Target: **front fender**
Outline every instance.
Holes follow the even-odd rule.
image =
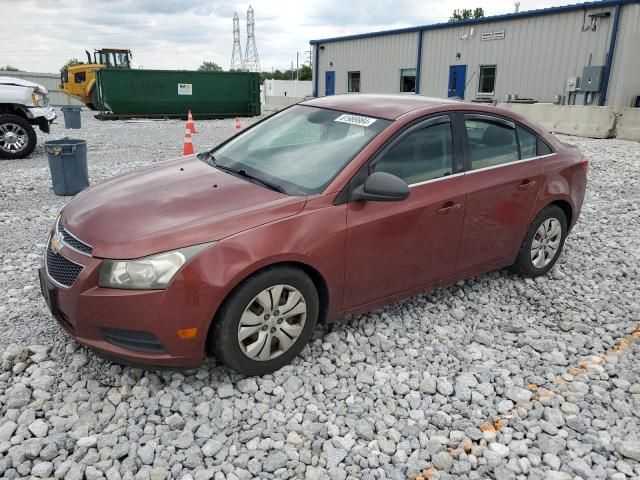
[[[327,317],[329,321],[334,320],[341,305],[344,276],[344,263],[346,232],[346,205],[333,206],[330,198],[325,198],[292,217],[288,217],[238,233],[220,241],[200,254],[176,275],[170,288],[187,291],[192,295],[208,298],[211,303],[212,318],[220,305],[236,286],[252,274],[268,266],[283,263],[297,263],[313,269],[322,279],[327,287],[328,298]]]

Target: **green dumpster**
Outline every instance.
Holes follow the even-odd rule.
[[[164,117],[173,118],[185,117],[189,109],[196,118],[209,118],[239,116],[254,116],[260,114],[260,89],[259,74],[250,72],[213,72],[119,69],[103,69],[96,72],[101,102],[104,110],[98,118]]]

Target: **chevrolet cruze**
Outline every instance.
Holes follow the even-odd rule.
[[[41,289],[54,317],[71,337],[110,359],[152,366],[194,367],[210,353],[236,371],[249,375],[269,373],[292,361],[308,341],[317,322],[333,322],[347,314],[363,312],[434,287],[509,265],[525,276],[547,274],[559,257],[566,237],[578,218],[585,192],[588,163],[576,148],[562,143],[547,132],[513,113],[489,106],[415,96],[371,95],[342,95],[309,100],[268,117],[210,151],[157,164],[105,181],[82,192],[66,205],[52,229],[40,273]]]

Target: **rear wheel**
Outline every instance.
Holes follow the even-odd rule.
[[[26,119],[12,114],[0,115],[0,158],[9,159],[17,159],[27,157],[34,149],[37,142],[37,136],[35,131]]]
[[[95,84],[91,91],[90,97],[91,99],[91,103],[86,105],[90,108],[90,109],[96,111],[96,110],[100,110],[100,105],[99,100],[98,89],[96,85]]]
[[[232,369],[246,375],[260,375],[272,372],[291,362],[300,352],[310,339],[318,317],[319,307],[318,295],[313,281],[303,272],[296,268],[287,266],[270,268],[251,276],[240,285],[224,303],[214,321],[209,340],[210,349],[216,357]]]
[[[567,222],[565,214],[562,209],[555,205],[550,205],[541,211],[531,224],[514,265],[516,271],[526,276],[535,277],[546,274],[555,264],[562,250],[567,232]]]

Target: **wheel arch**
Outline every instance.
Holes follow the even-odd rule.
[[[20,117],[28,121],[30,120],[26,112],[20,105],[14,104],[0,104],[0,115],[4,114],[15,115]]]
[[[288,266],[296,268],[304,272],[313,282],[318,294],[319,306],[319,312],[318,323],[323,324],[327,323],[329,315],[329,308],[330,304],[329,299],[329,289],[326,280],[319,270],[308,263],[297,260],[281,260],[261,266],[250,271],[237,280],[227,293],[216,310],[209,325],[206,338],[209,339],[223,306],[245,280],[252,276],[269,269]],[[206,344],[207,346],[211,343],[207,340]]]
[[[573,219],[573,207],[570,202],[564,199],[557,199],[548,203],[544,208],[547,208],[548,206],[555,205],[557,206],[564,212],[567,223],[567,228],[570,229],[572,225]]]

